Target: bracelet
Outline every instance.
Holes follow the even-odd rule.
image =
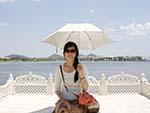
[[[82,78],[79,79],[81,80],[86,79],[84,78],[86,77],[82,77]]]

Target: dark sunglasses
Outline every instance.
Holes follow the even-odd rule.
[[[74,49],[66,49],[65,52],[68,53],[75,53],[76,50]]]

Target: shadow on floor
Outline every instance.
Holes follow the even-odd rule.
[[[53,109],[54,111],[54,106],[49,106],[49,107],[36,111],[30,112],[33,113],[52,113]]]

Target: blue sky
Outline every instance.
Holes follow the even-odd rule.
[[[111,36],[112,39],[117,42],[114,43],[93,51],[80,51],[80,53],[87,54],[92,53],[104,56],[110,56],[133,55],[131,56],[137,55],[146,57],[150,56],[150,50],[149,52],[150,44],[150,9],[150,0],[0,0],[0,56],[6,56],[10,54],[16,54],[25,55],[31,57],[46,57],[51,55],[55,53],[55,47],[42,42],[45,38],[45,37],[58,29],[64,25],[68,23],[91,23],[102,29]],[[59,54],[63,54],[61,50],[59,50]]]

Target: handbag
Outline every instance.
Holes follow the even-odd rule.
[[[83,105],[88,107],[88,112],[91,113],[98,113],[98,112],[100,108],[100,106],[98,102],[92,95],[87,92],[84,92],[79,94],[79,99],[78,97],[79,104]]]
[[[100,108],[100,106],[98,102],[92,95],[85,91],[84,91],[78,95],[71,91],[71,93],[75,95],[78,99],[79,106],[80,105],[87,107],[87,109],[88,113],[98,113],[98,112]],[[66,85],[65,84],[64,75],[63,74],[62,67],[60,64],[60,68],[63,81],[64,85],[64,88],[65,86],[67,93],[68,91],[68,89]]]

